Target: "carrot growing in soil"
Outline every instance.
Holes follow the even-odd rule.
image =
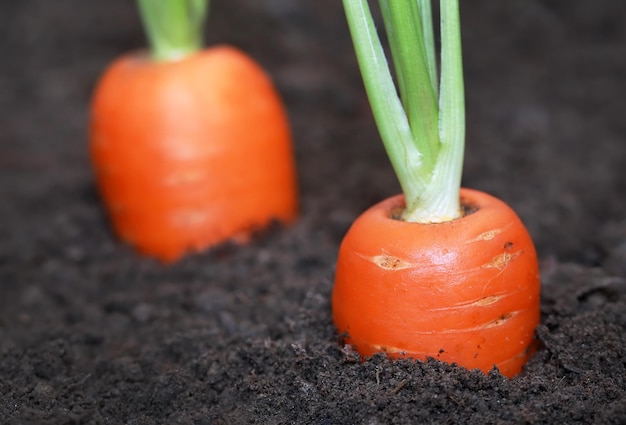
[[[297,212],[297,189],[290,131],[285,109],[268,76],[251,58],[236,48],[226,45],[204,48],[202,38],[208,7],[208,0],[138,0],[138,6],[150,44],[150,50],[129,53],[114,61],[98,82],[91,104],[90,149],[100,191],[116,233],[142,253],[168,262],[176,260],[188,251],[198,251],[228,240],[247,241],[253,232],[267,226],[274,220],[287,223],[295,219]]]
[[[430,0],[380,0],[381,12],[389,41],[398,87],[394,83],[366,0],[343,0],[366,90],[381,137],[403,192],[372,207],[356,219],[341,243],[332,297],[333,319],[338,329],[363,357],[385,352],[390,358],[407,357],[423,360],[430,357],[487,373],[495,366],[508,378],[518,374],[533,351],[535,329],[539,321],[540,284],[536,252],[528,232],[516,214],[503,202],[485,193],[460,187],[465,133],[464,101],[459,8],[458,0],[440,0],[441,71],[437,66]]]

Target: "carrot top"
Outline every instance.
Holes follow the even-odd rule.
[[[201,50],[203,44],[203,30],[208,12],[209,0],[137,0],[144,27],[150,46],[151,55],[154,60],[163,61],[177,60]]]
[[[447,221],[461,216],[459,196],[464,149],[465,127],[464,95],[459,12],[459,0],[440,0],[441,50],[440,54],[441,70],[438,82],[437,62],[430,0],[379,0],[382,15],[391,51],[397,82],[396,89],[372,16],[367,0],[342,0],[366,90],[381,137],[406,199],[406,207],[402,218],[407,221],[428,223]]]

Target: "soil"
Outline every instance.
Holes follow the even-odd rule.
[[[462,4],[467,111],[467,144],[463,185],[495,194],[512,206],[526,223],[537,245],[542,271],[542,320],[536,334],[542,346],[521,375],[509,381],[494,371],[488,375],[434,362],[391,362],[379,356],[361,364],[339,341],[331,320],[330,296],[338,245],[351,222],[369,206],[400,191],[377,134],[363,90],[340,1],[245,0],[214,2],[206,39],[211,43],[228,43],[244,49],[264,66],[283,95],[292,123],[301,189],[301,216],[294,226],[263,231],[247,246],[224,245],[168,266],[139,256],[112,235],[97,194],[86,151],[87,107],[94,83],[107,64],[120,54],[146,45],[133,1],[25,0],[0,4],[0,175],[0,424],[388,424],[447,423],[482,424],[626,423],[626,122],[624,115],[626,92],[626,3],[613,0],[475,0]]]

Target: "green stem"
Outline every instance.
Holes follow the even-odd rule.
[[[441,72],[439,93],[437,89],[437,71],[430,0],[379,0],[394,63],[398,85],[396,89],[383,49],[377,34],[367,0],[342,0],[346,13],[365,87],[380,134],[405,196],[406,204],[403,220],[419,222],[439,222],[454,219],[461,215],[459,195],[464,145],[464,104],[459,9],[458,0],[441,0]]]
[[[435,49],[435,43],[431,5],[431,0],[418,0],[419,10],[421,10],[422,31],[424,38],[425,51],[428,67],[429,75],[435,96],[438,96],[437,71],[437,65]]]
[[[465,139],[465,108],[459,6],[458,0],[442,0],[440,3],[441,23],[441,75],[439,105],[440,115],[439,128],[440,152],[430,186],[424,195],[424,201],[431,204],[430,214],[443,219],[452,219],[461,215],[459,193],[463,163]]]
[[[378,127],[383,143],[399,181],[408,203],[422,192],[426,185],[430,174],[424,171],[422,155],[416,147],[408,120],[396,90],[383,49],[378,36],[369,7],[366,0],[343,0],[343,4],[354,43],[355,51],[363,77],[364,85],[369,98],[374,118]]]
[[[140,13],[149,43],[152,59],[159,61],[175,61],[199,51],[203,45],[203,31],[208,11],[209,0],[137,0]]]
[[[415,144],[423,156],[424,171],[430,173],[435,164],[438,148],[438,110],[436,94],[431,77],[426,50],[427,41],[424,36],[422,25],[421,11],[418,4],[415,0],[380,0],[381,9],[389,41],[397,78],[398,88],[405,112],[407,116]]]

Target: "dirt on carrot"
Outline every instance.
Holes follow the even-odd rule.
[[[539,322],[539,304],[540,284],[536,252],[527,230],[513,211],[504,202],[484,193],[467,189],[461,189],[461,202],[471,212],[456,220],[431,224],[410,223],[393,218],[394,210],[404,207],[402,194],[388,199],[369,209],[356,220],[343,240],[339,254],[332,300],[334,322],[340,331],[346,335],[345,342],[354,346],[363,357],[382,352],[391,357],[432,358],[485,372],[497,367],[503,375],[511,377],[519,373],[534,349],[534,332]]]
[[[288,223],[295,219],[297,212],[297,188],[290,131],[287,116],[279,96],[265,72],[246,54],[230,46],[216,46],[176,61],[153,61],[144,53],[130,53],[112,64],[98,83],[91,107],[90,148],[98,185],[116,233],[142,253],[166,261],[176,260],[187,251],[198,251],[228,240],[246,241],[254,231],[269,225],[273,220]]]

